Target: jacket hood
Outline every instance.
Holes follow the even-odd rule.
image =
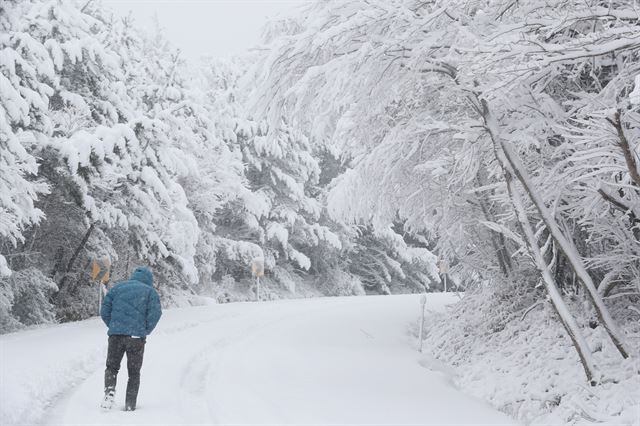
[[[146,267],[136,267],[129,280],[136,280],[153,287],[153,276],[151,271]]]

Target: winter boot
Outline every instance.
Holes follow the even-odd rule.
[[[113,406],[115,397],[114,392],[106,392],[104,396],[104,398],[101,404],[101,408],[106,410],[110,410]]]

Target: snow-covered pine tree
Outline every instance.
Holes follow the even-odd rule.
[[[339,238],[329,228],[318,223],[322,208],[319,201],[310,195],[311,186],[317,184],[320,171],[317,159],[313,157],[310,143],[304,135],[286,122],[282,120],[277,126],[270,128],[264,123],[253,125],[250,133],[239,132],[239,141],[247,167],[246,174],[250,189],[267,206],[266,214],[258,218],[261,228],[260,238],[265,256],[265,264],[272,272],[275,280],[286,287],[295,285],[289,281],[292,274],[304,275],[311,268],[311,260],[306,253],[306,249],[325,243],[339,249],[342,245]]]
[[[248,187],[237,131],[250,128],[251,122],[244,116],[240,99],[242,92],[238,82],[244,72],[245,64],[239,59],[222,60],[207,58],[202,63],[198,80],[201,87],[198,96],[205,98],[201,104],[209,106],[212,133],[205,147],[196,154],[201,171],[201,178],[188,184],[190,189],[189,196],[201,229],[201,237],[198,244],[196,257],[201,280],[200,291],[226,300],[225,292],[232,292],[225,284],[234,286],[241,280],[250,276],[250,266],[253,259],[264,258],[260,242],[261,229],[257,219],[266,213],[266,205]],[[245,285],[245,297],[250,297],[248,291],[249,283]]]
[[[0,224],[0,276],[8,276],[11,272],[10,262],[4,255],[15,248],[18,243],[24,241],[24,229],[38,223],[42,217],[42,212],[34,204],[40,194],[46,191],[46,185],[36,179],[38,168],[36,160],[28,147],[49,132],[52,124],[47,118],[48,97],[53,93],[52,86],[56,79],[54,71],[46,50],[41,44],[31,38],[20,21],[30,8],[22,2],[8,1],[0,5],[0,84],[2,88],[0,95],[0,192],[0,208],[3,218]]]
[[[3,78],[10,82],[3,94],[3,146],[10,150],[1,158],[16,161],[2,179],[23,192],[19,212],[14,205],[18,199],[12,195],[2,201],[13,216],[2,234],[2,271],[6,274],[5,259],[17,270],[32,268],[42,270],[47,278],[41,285],[51,291],[53,278],[60,286],[56,299],[61,319],[80,318],[94,313],[97,291],[88,285],[88,261],[92,256],[109,254],[114,262],[116,278],[128,275],[127,267],[142,261],[156,267],[162,288],[179,287],[186,292],[198,278],[194,260],[199,228],[181,183],[198,173],[197,163],[191,152],[197,152],[213,126],[206,124],[210,111],[197,103],[203,101],[192,94],[186,86],[185,66],[162,39],[153,40],[133,28],[130,21],[113,19],[98,4],[88,3],[81,9],[70,2],[3,2]],[[34,205],[37,194],[46,190],[45,182],[52,189]],[[39,227],[24,228],[42,218],[41,210],[46,216]],[[212,152],[212,160],[225,154]]]
[[[435,246],[421,235],[411,235],[405,223],[399,222],[391,226],[375,228],[367,223],[348,224],[331,217],[327,208],[327,195],[334,180],[346,172],[345,160],[340,160],[335,152],[321,145],[314,147],[314,156],[319,159],[321,173],[316,192],[323,206],[320,222],[326,224],[340,237],[343,246],[341,250],[337,250],[320,246],[311,250],[312,271],[316,276],[317,286],[330,294],[358,294],[364,291],[381,294],[431,291],[441,288],[439,284],[440,279],[436,265],[437,258],[429,250]]]
[[[318,162],[307,139],[292,127],[282,123],[273,130],[249,118],[243,107],[244,100],[252,87],[245,85],[242,80],[248,66],[241,61],[216,61],[210,60],[205,71],[211,101],[217,105],[218,114],[216,118],[218,137],[224,140],[233,156],[238,156],[245,178],[242,186],[237,185],[222,198],[224,202],[212,217],[215,224],[207,247],[211,264],[210,277],[217,283],[230,276],[235,281],[246,281],[250,276],[249,266],[254,258],[265,259],[267,271],[266,283],[294,292],[297,280],[318,278],[319,272],[311,255],[337,253],[342,242],[326,224],[321,223],[322,201],[316,189],[320,171]]]

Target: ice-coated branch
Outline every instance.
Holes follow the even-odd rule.
[[[574,246],[569,242],[548,210],[548,208],[532,184],[526,169],[513,149],[500,135],[499,126],[491,114],[488,102],[484,99],[480,99],[483,109],[483,115],[488,131],[499,147],[510,167],[522,185],[544,221],[545,225],[564,254],[575,273],[583,284],[600,320],[611,339],[623,358],[629,358],[629,352],[618,328],[605,305],[581,259]]]
[[[493,133],[489,130],[494,147],[495,155],[501,166],[512,204],[517,215],[519,224],[526,241],[526,247],[533,259],[535,264],[541,275],[544,284],[553,306],[563,326],[570,338],[578,354],[588,382],[594,387],[602,379],[598,375],[589,347],[575,319],[564,301],[541,251],[517,188],[513,183],[512,167]],[[495,124],[487,109],[486,110],[487,127],[494,128]]]
[[[614,113],[613,119],[607,117],[606,120],[615,128],[619,142],[619,146],[623,152],[628,171],[634,184],[640,188],[640,175],[638,171],[636,158],[624,131],[621,119],[621,114],[619,110]]]

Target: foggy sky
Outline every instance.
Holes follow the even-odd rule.
[[[156,0],[102,0],[103,4],[119,15],[124,16],[131,12],[139,27],[152,30],[155,15],[158,19],[161,27],[165,29],[165,35],[175,46],[181,49],[187,58],[195,59],[203,55],[224,56],[240,54],[247,49],[259,44],[262,27],[270,17],[295,14],[295,8],[308,0]]]

